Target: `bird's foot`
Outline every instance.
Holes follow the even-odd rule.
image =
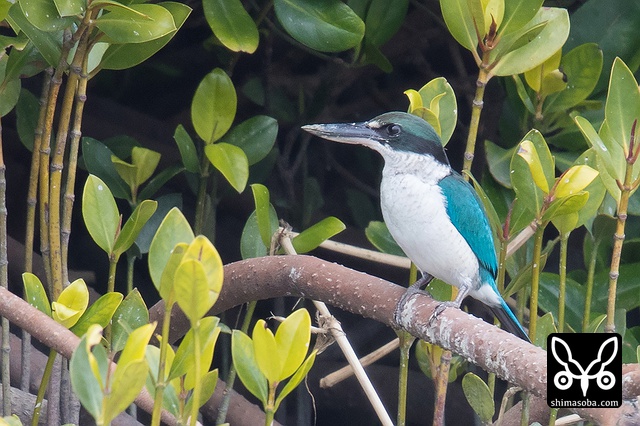
[[[395,309],[394,314],[394,319],[395,323],[399,325],[403,324],[402,319],[402,314],[404,311],[411,298],[418,294],[426,294],[432,297],[428,292],[421,289],[424,286],[433,278],[428,275],[429,279],[424,277],[417,281],[413,285],[409,286],[398,302]]]
[[[433,323],[437,318],[446,308],[453,307],[457,309],[460,307],[460,304],[455,301],[443,301],[445,302],[440,302],[439,304],[429,318],[427,325],[430,329],[433,325]]]

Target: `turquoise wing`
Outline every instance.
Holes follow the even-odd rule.
[[[480,265],[495,278],[497,273],[497,261],[492,231],[489,224],[486,213],[480,199],[471,185],[467,182],[457,173],[453,172],[438,183],[447,202],[446,209],[451,221],[466,241],[478,259]]]

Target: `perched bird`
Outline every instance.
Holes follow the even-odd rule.
[[[459,292],[455,300],[441,305],[443,309],[448,306],[459,307],[463,299],[469,295],[481,301],[490,307],[505,329],[525,340],[529,340],[527,334],[499,293],[495,281],[498,267],[492,233],[484,208],[473,187],[451,168],[440,139],[432,126],[419,117],[403,112],[388,112],[365,122],[338,124],[318,124],[302,126],[304,130],[322,138],[342,143],[363,145],[380,153],[384,160],[380,190],[381,208],[386,225],[394,239],[421,272],[422,277],[413,288],[414,292],[427,284],[434,277],[458,288]]]

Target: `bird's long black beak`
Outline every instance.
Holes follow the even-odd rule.
[[[302,129],[312,134],[325,139],[342,143],[351,144],[358,144],[367,146],[373,148],[380,143],[380,136],[364,122],[358,123],[317,124],[302,126]]]

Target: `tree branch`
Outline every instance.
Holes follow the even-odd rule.
[[[457,353],[473,363],[507,381],[515,384],[541,398],[545,398],[547,381],[546,352],[482,320],[457,309],[446,309],[429,325],[430,318],[439,303],[426,295],[421,294],[410,300],[399,316],[401,324],[395,324],[394,315],[397,302],[407,289],[384,280],[332,263],[314,257],[298,255],[255,258],[225,265],[225,279],[221,294],[212,311],[214,315],[249,301],[288,296],[309,298],[322,301],[350,312],[375,320],[392,327],[401,326],[417,337]],[[615,409],[592,408],[571,410],[584,418],[604,425],[613,424],[621,420],[639,422],[640,414],[633,404],[637,396],[628,397],[634,401],[625,401],[622,407]],[[190,323],[177,306],[172,313],[170,341],[174,341],[186,333]],[[150,318],[158,321],[162,319],[163,303],[159,302],[150,309]],[[636,377],[631,374],[623,377],[623,383]],[[626,384],[626,389],[633,389],[636,385]]]

